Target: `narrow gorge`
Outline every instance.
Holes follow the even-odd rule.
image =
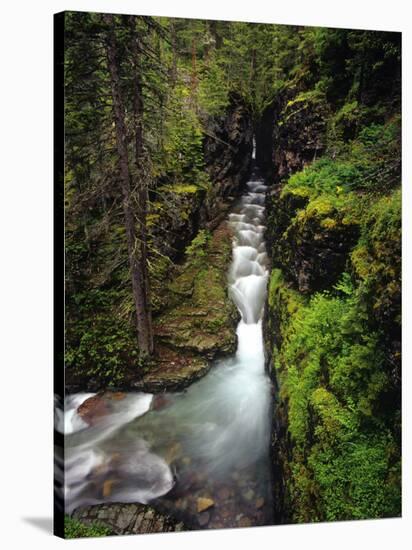
[[[400,41],[398,33],[107,15],[67,13],[65,66],[67,163],[65,172],[66,274],[65,392],[56,392],[56,503],[64,516],[67,537],[207,529],[400,516],[401,504],[401,194]]]

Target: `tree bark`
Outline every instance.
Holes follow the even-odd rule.
[[[191,97],[192,105],[197,113],[197,103],[196,99],[197,95],[197,88],[198,84],[197,71],[196,47],[195,36],[192,39],[191,53],[192,61],[191,84]]]
[[[142,356],[153,352],[153,341],[151,333],[151,326],[147,314],[145,290],[145,275],[142,271],[142,263],[138,253],[140,247],[136,238],[135,220],[131,200],[131,175],[130,171],[127,138],[127,131],[125,119],[125,110],[121,92],[117,52],[118,48],[114,28],[114,19],[112,14],[105,14],[103,18],[108,27],[107,41],[106,45],[108,70],[109,70],[113,103],[113,109],[116,137],[116,143],[119,160],[120,179],[123,197],[123,208],[132,286],[136,315],[139,351]]]
[[[177,80],[177,37],[175,24],[173,18],[171,18],[169,23],[170,27],[171,38],[172,44],[172,63],[170,71],[171,87],[174,88]]]
[[[138,223],[140,243],[140,264],[144,294],[144,307],[147,330],[147,336],[149,352],[153,353],[153,342],[152,319],[150,296],[150,289],[147,259],[147,225],[146,221],[147,215],[148,196],[147,183],[143,167],[144,160],[143,141],[143,111],[144,109],[142,87],[140,63],[140,51],[136,29],[135,16],[129,16],[129,20],[132,41],[131,46],[134,75],[133,82],[133,112],[134,126],[135,148],[135,160],[137,176],[138,204]]]

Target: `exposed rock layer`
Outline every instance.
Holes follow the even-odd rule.
[[[101,505],[89,506],[77,509],[73,515],[78,520],[87,525],[98,523],[111,529],[114,535],[161,533],[187,530],[183,523],[175,520],[170,516],[160,513],[151,507],[139,504],[112,504],[108,505]]]

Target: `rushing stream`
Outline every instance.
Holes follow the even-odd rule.
[[[163,394],[160,399],[161,406],[153,407],[154,396],[141,393],[115,394],[111,401],[109,414],[104,414],[92,425],[87,425],[77,413],[77,407],[94,394],[78,394],[66,397],[64,417],[58,417],[58,429],[65,434],[65,489],[66,511],[70,512],[81,505],[109,502],[154,502],[158,508],[170,511],[191,526],[208,528],[271,524],[271,500],[269,455],[271,390],[270,381],[265,371],[262,330],[262,315],[266,292],[268,273],[264,237],[264,203],[266,187],[260,179],[247,182],[248,189],[228,218],[234,234],[233,259],[228,278],[229,292],[242,316],[237,328],[238,346],[235,356],[218,362],[205,377],[180,393]]]

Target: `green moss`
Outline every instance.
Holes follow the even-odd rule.
[[[302,185],[303,186],[289,187],[285,186],[282,192],[281,197],[285,197],[288,193],[294,196],[304,198],[309,198],[311,193],[309,188]]]
[[[356,247],[351,254],[351,261],[357,275],[360,279],[366,280],[371,273],[370,265],[371,261],[369,255],[367,246],[359,243]]]
[[[306,215],[309,217],[322,217],[327,215],[333,212],[334,208],[334,204],[330,197],[323,195],[309,202],[308,206],[306,208]]]
[[[291,474],[287,484],[295,521],[316,521],[397,515],[399,511],[399,490],[392,478],[392,464],[399,462],[399,450],[393,437],[385,426],[385,419],[376,415],[376,407],[389,383],[384,367],[384,351],[378,334],[366,329],[367,313],[360,294],[347,273],[336,286],[334,293],[317,293],[305,304],[299,295],[286,286],[280,270],[272,271],[269,287],[269,321],[273,329],[274,315],[279,323],[277,343],[274,347],[274,363],[279,381],[281,402],[288,402],[288,428],[292,443],[292,457],[289,462]],[[392,451],[387,453],[389,442]]]
[[[200,230],[196,236],[192,241],[186,248],[186,255],[191,256],[198,257],[196,258],[204,257],[206,253],[207,246],[211,238],[211,233],[206,230]]]
[[[270,307],[273,308],[276,303],[276,295],[280,287],[284,283],[281,269],[272,269],[270,276],[268,292],[268,302]]]
[[[296,95],[293,99],[288,101],[282,112],[282,118],[281,116],[282,125],[288,122],[288,120],[294,117],[302,111],[306,109],[327,109],[326,99],[323,91],[318,88],[314,88],[314,89],[301,92]]]
[[[96,537],[109,536],[114,534],[112,530],[109,528],[96,522],[91,523],[86,525],[86,524],[68,516],[65,516],[64,527],[64,538],[69,539],[91,537]]]
[[[401,261],[401,191],[398,189],[383,197],[372,206],[363,221],[362,226],[361,238],[351,255],[351,260],[354,271],[363,284],[363,291],[378,316],[387,315],[391,311],[391,318],[400,325]]]
[[[174,348],[189,349],[206,356],[234,351],[236,340],[234,326],[237,310],[227,294],[227,269],[231,260],[231,233],[226,229],[221,227],[213,233],[201,230],[186,249],[186,260],[180,271],[167,286],[166,308],[155,320],[156,332],[163,341]]]
[[[180,194],[191,194],[199,192],[199,188],[195,185],[191,184],[172,184],[174,185],[169,185],[159,188],[159,192],[166,191],[174,193],[179,195]]]
[[[156,213],[151,213],[146,216],[147,227],[149,228],[158,224],[161,218],[161,215]]]
[[[327,230],[331,230],[336,228],[337,226],[338,225],[336,220],[332,218],[328,217],[326,217],[326,218],[322,220],[320,225]]]
[[[285,283],[281,269],[273,269],[269,280],[268,301],[269,306],[272,311],[277,311],[284,312],[286,318],[290,319],[293,314],[297,313],[304,302],[304,298],[300,294]]]

